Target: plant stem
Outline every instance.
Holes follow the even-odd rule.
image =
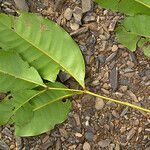
[[[89,91],[85,91],[85,93],[96,97],[101,98],[104,100],[106,100],[117,103],[123,105],[127,105],[125,106],[131,107],[135,109],[140,110],[147,112],[149,112],[150,114],[150,109],[148,109],[135,105],[128,102],[124,102],[119,100],[117,100],[107,97],[99,95]]]
[[[65,91],[78,92],[75,94],[88,94],[95,97],[102,98],[103,100],[107,100],[113,102],[126,106],[136,109],[140,111],[140,110],[146,112],[150,113],[150,109],[148,109],[135,105],[128,102],[124,102],[119,100],[114,99],[104,96],[99,95],[94,93],[87,90],[78,90],[74,89],[60,88],[46,87],[50,90],[58,90]]]

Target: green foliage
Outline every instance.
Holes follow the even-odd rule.
[[[84,89],[84,90],[69,89],[61,83],[55,82],[47,82],[50,81],[55,81],[59,70],[65,71],[77,80],[80,85],[84,88],[85,67],[83,58],[79,48],[68,34],[63,29],[53,22],[43,18],[34,14],[21,13],[19,17],[8,16],[4,14],[0,14],[0,85],[0,92],[10,92],[12,98],[9,98],[9,96],[0,102],[0,125],[11,124],[15,124],[15,133],[19,136],[34,136],[48,131],[54,128],[55,124],[61,123],[66,119],[71,107],[71,103],[65,99],[75,94],[87,94],[108,100],[140,110],[150,112],[150,110],[128,103],[98,95]],[[49,80],[45,83],[43,79]],[[62,101],[64,98],[66,101]]]
[[[14,50],[20,54],[24,60],[37,69],[42,78],[46,79],[46,80],[54,82],[60,69],[68,73],[77,80],[82,87],[84,87],[84,82],[85,70],[84,61],[81,53],[77,45],[65,30],[61,28],[55,23],[35,14],[21,13],[20,17],[14,17],[3,14],[0,14],[0,41],[3,45],[7,46],[7,49]]]
[[[111,0],[113,1],[107,0],[96,0],[96,2],[102,6],[102,7],[111,9],[112,10],[121,12],[126,14],[127,16],[122,22],[121,24],[116,30],[118,41],[121,43],[130,50],[134,52],[137,48],[137,46],[142,47],[144,50],[144,54],[149,57],[150,57],[150,49],[148,45],[143,47],[146,43],[150,42],[150,1],[148,0]]]

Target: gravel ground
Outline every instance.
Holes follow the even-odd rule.
[[[95,4],[90,0],[66,0],[65,2],[62,0],[33,0],[28,1],[28,5],[20,6],[24,9],[33,12],[37,12],[48,18],[53,20],[62,26],[73,38],[78,44],[84,56],[86,64],[86,77],[85,81],[88,89],[96,93],[115,98],[142,106],[146,108],[150,108],[150,61],[143,54],[142,50],[138,49],[137,53],[132,53],[127,50],[121,44],[117,43],[114,31],[117,25],[123,17],[121,14],[102,9],[102,8]],[[56,126],[54,130],[39,136],[26,138],[15,137],[13,134],[14,130],[13,126],[6,126],[0,127],[0,150],[71,150],[150,150],[150,115],[141,111],[138,111],[130,108],[92,97],[87,95],[81,96],[74,96],[72,102],[73,108],[69,115],[68,119],[62,124]],[[0,0],[0,11],[15,15],[16,5],[10,0]],[[60,80],[70,87],[73,88],[79,88],[78,84],[66,74],[60,72],[59,76]],[[16,1],[19,9],[20,4]],[[1,100],[4,95],[0,95]]]

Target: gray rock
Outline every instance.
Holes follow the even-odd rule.
[[[9,146],[3,141],[0,140],[0,150],[10,150]]]
[[[58,76],[59,76],[59,77],[61,81],[62,82],[63,82],[67,81],[70,77],[71,76],[66,73],[61,71]]]
[[[99,56],[98,54],[98,59],[100,63],[100,64],[104,64],[106,59],[105,55],[104,54],[100,54]]]
[[[83,19],[84,23],[88,23],[96,20],[95,16],[91,15],[86,15]]]
[[[29,11],[29,8],[25,0],[14,0],[15,3],[17,8],[21,10],[28,11]]]
[[[108,147],[110,145],[111,141],[110,139],[105,139],[107,140],[102,140],[98,142],[98,145],[103,148],[106,147]]]
[[[111,54],[111,55],[106,58],[106,62],[109,62],[113,60],[117,55],[117,51]]]
[[[113,90],[114,92],[118,87],[118,70],[115,66],[110,72],[109,79],[111,87]]]
[[[64,4],[65,0],[55,0],[55,9],[58,11],[61,9],[63,4]]]
[[[64,17],[68,20],[70,20],[73,14],[73,10],[69,8],[67,8],[64,13]]]
[[[80,24],[81,24],[82,14],[82,9],[78,7],[75,7],[73,12],[73,16],[74,16],[75,23]]]
[[[94,135],[93,132],[86,132],[85,135],[86,140],[90,141],[94,141],[93,140]]]
[[[145,71],[145,74],[149,80],[150,78],[150,69],[149,69]]]
[[[92,8],[93,4],[92,0],[82,0],[82,7],[83,13],[90,11]]]
[[[71,36],[76,36],[87,32],[88,31],[88,27],[83,27],[79,29],[70,33]]]

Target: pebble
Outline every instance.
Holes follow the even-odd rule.
[[[106,63],[111,61],[117,56],[117,52],[118,51],[114,52],[106,58]]]
[[[85,134],[85,138],[86,140],[92,142],[90,141],[94,141],[93,140],[94,135],[93,132],[86,132]]]
[[[71,25],[70,26],[72,30],[78,30],[79,28],[79,24],[73,22],[69,24]]]
[[[9,146],[3,141],[0,140],[0,150],[10,150]]]
[[[111,22],[109,26],[108,31],[112,31],[110,32],[114,31],[117,21],[115,17]]]
[[[117,45],[113,45],[112,47],[112,51],[115,52],[118,50],[118,46]]]
[[[102,140],[98,142],[98,145],[103,148],[108,147],[110,145],[111,141],[112,140],[107,139],[106,140]]]
[[[95,16],[90,15],[86,15],[83,19],[84,23],[88,23],[96,20]]]
[[[127,93],[134,102],[138,102],[138,100],[136,96],[133,92],[128,90]]]
[[[17,8],[21,10],[28,11],[29,11],[29,8],[25,0],[14,0],[15,3]]]
[[[67,81],[70,77],[71,76],[66,73],[61,71],[60,71],[59,75],[58,75],[61,81],[62,82],[63,82]]]
[[[82,9],[83,13],[90,11],[92,8],[92,0],[82,0]]]
[[[128,111],[128,107],[127,107],[124,109],[123,110],[120,115],[122,118]]]
[[[104,54],[100,54],[98,55],[98,59],[100,63],[100,64],[104,64],[106,59],[106,58]]]
[[[88,31],[88,27],[82,27],[77,30],[70,33],[71,36],[76,36],[87,32]]]
[[[132,128],[127,134],[127,138],[126,139],[127,141],[131,140],[133,136],[134,136],[136,132],[134,128]]]
[[[68,132],[64,129],[63,128],[59,128],[59,133],[60,131],[61,136],[67,139],[68,137]]]
[[[73,14],[73,10],[69,8],[67,8],[64,13],[64,17],[68,20],[71,20]]]
[[[96,110],[100,110],[103,109],[103,108],[105,104],[103,100],[104,99],[98,98],[96,98],[95,103],[95,108]]]
[[[150,78],[150,69],[149,69],[145,71],[145,74],[149,80]]]
[[[87,142],[86,141],[83,145],[83,150],[91,150],[91,147],[89,143]]]
[[[75,7],[73,11],[73,15],[74,17],[75,23],[80,24],[81,24],[82,14],[82,9],[78,7]]]
[[[75,133],[75,136],[77,137],[81,137],[84,136],[80,133]]]
[[[117,90],[118,86],[118,69],[119,68],[115,67],[110,71],[109,79],[111,87],[113,90],[113,91]]]
[[[120,86],[119,90],[123,92],[126,92],[128,88],[128,86]]]

